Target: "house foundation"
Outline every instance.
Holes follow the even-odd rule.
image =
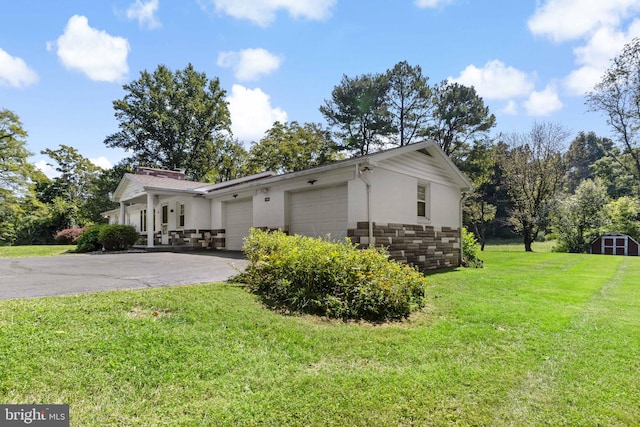
[[[460,232],[459,228],[443,227],[415,224],[373,223],[373,230],[374,246],[378,248],[384,247],[389,253],[390,257],[396,261],[414,266],[423,271],[444,268],[456,267],[461,264],[460,255]],[[349,229],[347,235],[354,244],[364,247],[369,246],[369,222],[357,222],[357,229]]]

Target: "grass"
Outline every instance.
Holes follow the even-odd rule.
[[[0,246],[0,258],[32,257],[51,256],[57,256],[76,250],[76,245],[24,245],[26,246]]]
[[[521,238],[512,238],[508,239],[493,239],[487,242],[485,247],[485,251],[490,252],[503,252],[507,251],[522,252],[524,251],[524,244]],[[551,252],[556,242],[553,240],[549,240],[540,242],[536,241],[532,243],[532,250],[535,252]]]
[[[320,426],[453,425],[537,426],[582,425],[640,425],[640,286],[640,258],[533,252],[485,251],[485,269],[463,269],[429,275],[429,307],[403,323],[377,325],[331,321],[305,316],[287,317],[270,312],[240,286],[225,283],[50,298],[0,301],[0,403],[70,403],[72,425],[316,425]]]

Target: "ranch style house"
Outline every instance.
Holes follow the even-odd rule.
[[[135,226],[141,236],[141,244],[147,246],[208,248],[216,250],[237,251],[242,249],[243,239],[252,227],[274,230],[278,229],[287,233],[341,239],[349,238],[353,243],[363,246],[385,247],[393,259],[413,265],[422,270],[459,266],[461,262],[462,203],[465,194],[473,190],[470,182],[434,141],[426,141],[349,159],[297,172],[279,175],[267,172],[215,184],[187,181],[183,172],[140,167],[135,174],[125,174],[112,196],[113,201],[119,203],[119,208],[104,213],[111,224],[127,224]]]

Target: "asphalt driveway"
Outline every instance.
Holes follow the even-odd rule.
[[[247,265],[247,262],[240,253],[210,253],[206,252],[178,253],[155,252],[144,253],[98,254],[94,255],[80,254],[32,258],[0,258],[0,299],[24,298],[75,294],[111,290],[159,287],[221,281],[225,281]]]

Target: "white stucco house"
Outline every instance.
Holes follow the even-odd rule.
[[[217,250],[241,250],[244,238],[252,227],[281,230],[290,234],[313,236],[329,236],[334,239],[350,238],[353,242],[365,246],[373,245],[386,247],[394,259],[416,265],[422,270],[460,265],[461,256],[461,207],[464,194],[473,190],[470,182],[433,141],[427,141],[337,162],[306,170],[280,175],[269,172],[216,184],[186,181],[182,172],[145,168],[139,168],[135,174],[125,174],[112,197],[121,207],[104,213],[111,223],[129,224],[135,226],[141,235],[141,243],[147,246],[185,247],[205,247]]]

